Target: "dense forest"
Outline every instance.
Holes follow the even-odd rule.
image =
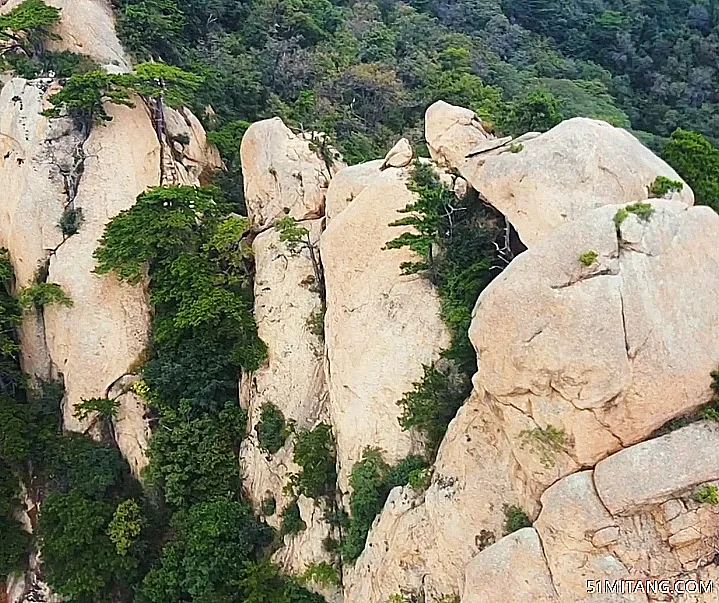
[[[629,129],[666,159],[694,189],[698,202],[719,208],[719,134],[717,64],[719,17],[713,0],[692,3],[681,0],[375,0],[114,0],[119,36],[137,64],[132,74],[106,74],[85,57],[45,51],[42,45],[59,13],[39,0],[28,0],[0,20],[3,68],[28,78],[53,72],[64,84],[47,116],[68,112],[88,129],[107,119],[102,101],[127,104],[132,93],[190,107],[201,118],[228,169],[215,175],[212,187],[153,188],[139,197],[136,205],[111,221],[96,253],[97,271],[136,284],[148,268],[154,318],[151,350],[135,390],[150,403],[155,427],[146,484],[138,485],[109,437],[96,441],[81,434],[63,434],[60,414],[61,384],[29,384],[20,373],[16,330],[25,312],[50,303],[71,304],[56,288],[34,286],[14,298],[12,268],[6,252],[0,257],[0,567],[0,575],[26,568],[32,544],[14,516],[24,489],[44,500],[38,526],[47,583],[71,602],[206,603],[315,603],[323,599],[305,588],[308,577],[284,577],[268,559],[283,535],[304,529],[296,505],[285,515],[279,535],[256,517],[243,497],[237,454],[247,418],[236,402],[240,371],[256,369],[266,358],[252,315],[252,261],[247,251],[239,144],[251,121],[278,115],[296,130],[323,131],[350,164],[380,157],[403,135],[423,154],[423,114],[438,99],[474,109],[490,129],[506,135],[548,129],[570,116],[596,117]],[[420,476],[425,458],[394,469],[368,454],[351,483],[366,499],[353,498],[352,510],[358,529],[337,508],[331,520],[355,539],[331,544],[341,566],[360,555],[369,526],[391,487]],[[466,334],[471,306],[487,279],[491,238],[475,231],[462,233],[475,255],[448,259],[437,281],[460,315],[453,328],[468,375],[477,368]],[[331,431],[323,426],[296,435],[295,461],[302,469],[291,486],[300,494],[331,499],[336,480]],[[88,400],[77,410],[110,426],[115,411],[111,400]],[[287,436],[282,417],[266,416],[266,449],[277,450]],[[432,417],[434,450],[463,396],[446,416]],[[423,199],[447,193],[427,174],[417,191]],[[337,568],[315,568],[327,584],[338,583]],[[468,292],[455,286],[473,278]],[[291,224],[285,237],[298,235]]]

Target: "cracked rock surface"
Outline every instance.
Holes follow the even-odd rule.
[[[645,201],[649,196],[649,189],[658,175],[682,182],[676,172],[626,131],[598,120],[583,118],[574,118],[564,121],[544,134],[527,140],[521,137],[515,141],[514,152],[493,152],[495,156],[473,155],[460,170],[462,176],[513,224],[526,246],[533,246],[561,225],[603,205]],[[671,196],[691,206],[694,201],[692,190],[685,184],[683,190]]]
[[[564,478],[549,488],[541,497],[542,511],[534,525],[504,538],[478,555],[468,564],[462,603],[478,603],[485,600],[572,603],[635,603],[653,601],[691,601],[697,603],[716,601],[716,592],[705,592],[673,598],[654,592],[604,592],[596,586],[596,581],[631,580],[715,580],[718,573],[713,561],[719,549],[719,510],[716,506],[698,503],[693,496],[698,485],[716,484],[719,474],[719,427],[713,422],[699,422],[667,435],[626,449],[601,462],[594,471],[583,471]],[[615,505],[617,500],[632,500],[631,507]],[[637,495],[637,490],[652,491],[648,496]],[[691,467],[692,459],[702,459],[696,468]],[[494,575],[502,576],[505,581],[491,581]],[[666,469],[662,476],[657,470],[659,463]],[[588,581],[595,586],[593,593],[588,587]],[[676,537],[690,532],[693,537]]]

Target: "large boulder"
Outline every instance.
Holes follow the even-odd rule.
[[[714,506],[696,501],[697,486],[715,486],[719,477],[718,425],[700,421],[665,436],[626,449],[600,463],[594,471],[583,471],[567,476],[550,487],[541,497],[542,510],[533,528],[520,530],[481,552],[468,564],[461,603],[487,601],[551,601],[561,603],[641,603],[670,600],[705,603],[716,600],[716,593],[710,590],[708,582],[717,576],[715,559],[719,524],[719,510]],[[667,590],[680,580],[699,581],[703,584],[689,584],[690,593],[669,599]],[[687,467],[687,445],[694,441],[694,458],[702,459],[703,469]],[[636,479],[644,484],[644,491],[653,490],[651,496],[637,495]],[[636,501],[631,507],[623,506],[613,508],[616,500]],[[651,587],[664,589],[652,594]],[[640,580],[644,589],[634,586]],[[714,471],[706,470],[712,464]]]
[[[425,117],[425,136],[431,157],[440,167],[454,168],[460,170],[464,167],[468,154],[485,144],[494,144],[494,137],[486,131],[482,123],[474,112],[469,109],[452,105],[443,101],[437,101],[427,109]]]
[[[59,38],[48,40],[47,45],[50,50],[67,51],[87,55],[102,65],[112,65],[122,70],[129,70],[130,62],[119,41],[115,31],[115,21],[111,2],[105,0],[45,0],[48,4],[61,9],[61,20],[54,30]],[[0,13],[7,12],[23,2],[23,0],[8,0],[0,9]]]
[[[681,182],[680,178],[672,168],[646,148],[630,133],[601,121],[584,118],[574,118],[563,122],[541,136],[515,143],[512,151],[485,157],[480,153],[454,165],[477,191],[504,215],[517,230],[522,241],[530,248],[563,224],[603,205],[644,201],[649,197],[651,185],[659,175]],[[685,182],[682,190],[672,196],[689,205],[693,204],[693,193]]]
[[[440,316],[439,299],[431,284],[419,275],[402,276],[400,264],[413,260],[414,253],[406,249],[384,249],[387,242],[401,235],[408,228],[389,226],[401,216],[398,212],[414,200],[399,172],[390,168],[361,191],[348,207],[332,219],[321,238],[321,249],[326,278],[327,294],[326,334],[331,415],[337,439],[340,486],[346,492],[349,473],[368,445],[382,449],[388,462],[393,463],[420,448],[420,441],[411,433],[403,430],[397,421],[402,411],[397,403],[423,375],[422,365],[432,363],[449,343],[448,333]]]
[[[677,201],[655,201],[647,220],[630,212],[618,228],[614,222],[621,207],[605,206],[559,228],[553,235],[520,256],[479,297],[469,335],[478,353],[480,370],[473,380],[477,389],[484,392],[502,409],[504,428],[520,464],[540,482],[548,483],[581,466],[591,466],[612,452],[642,440],[671,419],[690,412],[711,399],[711,373],[719,363],[719,307],[713,301],[719,292],[719,275],[712,269],[719,259],[716,239],[719,235],[719,216],[706,207],[689,207]]]
[[[253,123],[242,138],[241,157],[248,214],[257,229],[262,230],[270,226],[277,220],[287,215],[299,220],[315,219],[324,216],[326,190],[333,173],[342,166],[339,162],[329,167],[310,141],[293,133],[278,117]]]

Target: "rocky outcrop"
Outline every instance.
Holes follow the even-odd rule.
[[[692,411],[711,399],[711,374],[719,359],[719,344],[713,334],[719,326],[719,310],[712,301],[719,285],[710,268],[719,258],[713,242],[719,234],[719,216],[705,207],[690,208],[677,201],[656,201],[648,220],[629,213],[617,232],[615,221],[619,206],[605,206],[557,230],[552,236],[520,256],[480,295],[470,333],[481,368],[474,380],[476,389],[486,392],[502,409],[502,420],[517,457],[526,471],[548,484],[563,473],[593,464],[621,447],[641,441],[670,419]],[[593,251],[597,258],[587,266],[579,257]],[[548,426],[564,431],[563,436],[548,436]]]
[[[327,312],[325,320],[330,398],[330,411],[337,441],[340,488],[346,493],[349,473],[367,446],[382,449],[388,463],[396,462],[410,453],[420,451],[420,443],[412,433],[403,430],[399,424],[400,409],[397,402],[423,375],[422,365],[431,363],[449,343],[448,333],[439,315],[439,300],[431,284],[419,275],[402,276],[400,265],[413,259],[413,253],[405,249],[385,249],[386,243],[406,231],[407,227],[394,227],[389,224],[399,218],[398,211],[414,201],[400,172],[390,173],[389,168],[383,177],[376,179],[357,195],[347,208],[333,218],[320,240],[327,285]]]
[[[342,212],[362,191],[381,177],[395,178],[395,170],[391,168],[382,170],[385,161],[381,159],[344,168],[338,172],[332,180],[326,195],[326,218],[328,222]]]
[[[278,118],[253,123],[242,138],[241,154],[248,214],[257,229],[265,229],[278,219],[288,215],[298,220],[316,219],[324,215],[326,189],[333,174],[344,165],[334,161],[330,165],[311,147],[313,143],[295,134]]]
[[[115,32],[114,17],[110,3],[103,0],[45,0],[47,4],[61,9],[61,20],[54,29],[54,33],[60,38],[46,42],[50,50],[65,50],[89,56],[102,65],[110,65],[124,71],[129,70],[129,60],[120,43]],[[0,7],[0,12],[9,12],[24,0],[9,0]]]
[[[487,144],[491,146],[496,144],[494,136],[486,131],[481,121],[472,110],[452,105],[443,101],[438,101],[429,107],[425,116],[425,136],[431,157],[440,167],[454,168],[463,171],[467,156],[481,146]]]
[[[82,422],[74,417],[74,407],[84,398],[105,397],[122,376],[132,372],[136,361],[146,348],[150,317],[143,289],[118,283],[113,276],[95,276],[93,253],[107,222],[119,212],[130,207],[142,191],[161,182],[162,155],[175,131],[170,128],[167,139],[158,140],[152,118],[139,98],[133,107],[106,106],[113,121],[90,128],[65,118],[51,120],[41,115],[49,96],[60,88],[49,78],[29,81],[16,77],[7,82],[0,93],[0,183],[5,193],[0,211],[0,243],[9,249],[19,289],[37,281],[58,283],[73,302],[72,308],[52,304],[26,313],[21,332],[24,371],[41,380],[62,378],[65,384],[64,421],[66,429],[84,431],[92,419]],[[63,2],[54,3],[62,9],[57,47],[87,54],[94,60],[121,68],[127,67],[115,33],[111,8],[100,1]],[[186,126],[183,149],[174,149],[171,162],[172,184],[194,184],[211,169],[221,166],[218,152],[209,145],[201,125],[187,110],[168,113],[174,126],[179,115]],[[137,399],[121,403],[124,426],[133,425],[129,435],[121,426],[119,444],[136,472],[144,465],[144,407]],[[63,233],[59,225],[65,212],[79,210],[83,217],[76,234]],[[9,10],[15,4],[7,3],[2,10]],[[88,25],[88,14],[97,16]]]
[[[644,201],[650,196],[650,188],[658,175],[681,181],[676,172],[627,132],[600,121],[583,118],[575,118],[563,122],[546,133],[528,140],[524,138],[513,141],[514,147],[505,147],[505,152],[488,157],[482,152],[468,158],[463,166],[457,166],[470,184],[504,215],[517,230],[522,241],[531,247],[563,224],[603,205]],[[683,190],[672,196],[689,205],[693,204],[693,193],[685,183]]]
[[[647,221],[629,212],[617,229],[614,218],[623,206],[605,206],[565,225],[519,257],[480,295],[470,333],[481,369],[474,378],[475,392],[451,424],[438,454],[431,486],[421,498],[406,490],[394,492],[369,536],[367,548],[346,580],[347,601],[382,602],[403,587],[431,601],[461,591],[465,565],[491,540],[503,535],[504,505],[518,505],[535,517],[542,493],[554,482],[646,438],[669,419],[691,412],[711,398],[710,375],[719,361],[719,348],[713,335],[719,326],[719,315],[711,301],[719,287],[717,279],[707,275],[716,261],[713,242],[719,233],[719,217],[707,208],[691,208],[677,201],[656,200]],[[595,254],[588,266],[579,258],[591,250]],[[660,474],[646,465],[647,479]],[[713,466],[711,455],[699,467]]]
[[[279,530],[281,513],[295,500],[286,488],[292,475],[301,469],[293,460],[294,436],[290,435],[281,449],[273,454],[263,450],[258,439],[257,429],[263,407],[269,403],[282,413],[286,421],[294,422],[296,430],[311,429],[321,422],[329,423],[327,390],[324,372],[324,344],[321,331],[323,305],[314,267],[307,249],[292,251],[281,241],[277,231],[273,227],[257,236],[253,244],[256,267],[255,283],[255,314],[261,339],[267,344],[269,357],[265,366],[244,377],[241,390],[241,402],[248,410],[248,436],[243,442],[240,455],[246,491],[258,512],[262,514],[263,504],[271,498],[275,501],[273,513],[264,519]],[[300,514],[307,528],[298,534],[284,536],[284,547],[276,553],[275,558],[285,570],[293,574],[301,574],[311,563],[332,562],[332,557],[323,547],[324,540],[333,533],[325,518],[321,502],[301,497]],[[299,223],[310,231],[310,241],[316,246],[322,229],[322,219]]]
[[[542,511],[533,527],[508,536],[479,554],[468,564],[462,603],[483,601],[489,587],[494,587],[492,601],[545,601],[575,603],[583,601],[638,602],[669,600],[665,592],[651,592],[650,586],[670,587],[678,580],[709,580],[716,575],[716,567],[711,565],[719,549],[719,508],[696,501],[697,486],[715,485],[719,477],[718,426],[704,422],[691,425],[671,434],[626,449],[600,463],[595,470],[576,473],[554,484],[542,496]],[[606,591],[605,579],[610,585],[613,580],[642,581],[644,590],[624,588],[623,593]],[[714,601],[717,593],[704,590],[670,600],[705,602]],[[505,576],[505,582],[482,579],[497,574]],[[690,467],[689,458],[700,459],[701,467]],[[631,506],[615,505],[617,500],[632,501]],[[657,471],[660,463],[665,472]]]

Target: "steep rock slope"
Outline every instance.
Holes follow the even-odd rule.
[[[322,237],[321,246],[327,284],[326,332],[331,413],[337,439],[340,489],[347,492],[349,472],[367,447],[380,448],[389,464],[395,463],[409,454],[421,451],[421,443],[413,434],[402,429],[398,421],[401,411],[396,402],[422,377],[422,366],[437,359],[440,351],[449,345],[449,336],[439,314],[439,300],[431,285],[419,275],[402,276],[400,265],[414,258],[408,250],[385,249],[385,244],[408,229],[389,226],[401,216],[398,212],[414,201],[406,185],[407,174],[396,168],[388,168],[352,200],[347,207],[332,219]]]
[[[201,173],[221,165],[218,153],[209,146],[198,121],[186,111],[182,120],[189,122],[187,153],[184,148],[168,150],[169,139],[159,140],[149,112],[141,100],[135,98],[135,108],[107,106],[112,121],[90,128],[65,118],[49,119],[39,113],[47,107],[47,97],[59,89],[49,78],[30,81],[15,78],[6,83],[0,96],[0,181],[5,192],[0,217],[0,243],[10,250],[19,289],[37,281],[58,283],[73,302],[72,308],[55,305],[28,311],[21,332],[24,371],[41,380],[63,378],[65,386],[64,421],[66,429],[82,431],[90,424],[75,419],[74,408],[83,399],[107,396],[111,387],[124,375],[131,373],[135,362],[145,349],[149,326],[149,313],[142,288],[118,284],[112,276],[94,276],[93,252],[108,220],[133,204],[137,195],[163,180],[161,156],[170,153],[171,165],[164,163],[176,183],[197,183]],[[100,1],[86,0],[79,2],[58,2],[62,9],[57,48],[86,53],[96,61],[126,69],[125,58],[115,34],[111,8]],[[136,425],[120,427],[120,433],[130,429],[135,435],[122,441],[122,449],[137,472],[144,464],[144,436],[138,432],[136,411],[127,414],[132,405],[120,414]],[[62,234],[59,223],[67,210],[81,210],[83,220],[77,233],[70,236]],[[88,14],[95,18],[88,27]],[[14,4],[8,3],[2,10],[9,10]]]
[[[544,506],[541,496],[552,483],[646,438],[668,420],[696,409],[711,399],[710,374],[719,362],[719,351],[714,338],[719,321],[712,299],[719,290],[719,283],[712,275],[717,260],[712,241],[719,235],[719,218],[707,208],[692,208],[677,200],[652,200],[646,214],[619,213],[626,206],[584,207],[553,226],[553,231],[518,258],[483,292],[476,306],[470,336],[478,354],[479,371],[474,379],[475,392],[453,421],[438,453],[431,485],[423,495],[406,488],[393,491],[370,534],[365,551],[346,578],[346,601],[384,602],[393,594],[434,600],[463,593],[466,565],[504,533],[504,506],[519,505],[534,518]],[[506,538],[497,554],[509,564],[518,564],[515,554],[527,556],[527,569],[537,586],[528,600],[555,601],[555,588],[539,554],[544,554],[536,536],[524,534]],[[483,601],[493,584],[497,600],[516,601],[523,591],[512,591],[514,584],[499,586],[512,568],[490,569],[500,561],[489,559],[472,576],[473,584],[484,584],[468,601]],[[657,475],[662,493],[684,491],[690,485],[674,488],[673,477]],[[590,251],[596,255],[588,265],[579,258]],[[654,178],[641,176],[639,192]],[[538,211],[526,197],[527,215]],[[566,196],[572,198],[574,186],[570,180]],[[561,200],[561,180],[554,185]],[[715,462],[710,454],[703,456],[710,465]],[[606,127],[610,146],[614,133]]]
[[[296,499],[288,489],[291,477],[302,469],[294,460],[295,434],[288,428],[291,422],[295,432],[313,429],[321,423],[329,423],[328,395],[324,365],[322,267],[319,254],[319,239],[324,226],[324,198],[331,171],[318,154],[310,148],[310,143],[298,137],[278,118],[252,124],[243,138],[241,148],[246,199],[249,216],[255,228],[262,230],[252,243],[256,269],[254,285],[255,298],[254,311],[260,337],[268,347],[268,360],[263,367],[242,377],[241,403],[248,411],[248,430],[240,454],[245,489],[257,512],[263,515],[269,525],[281,530],[283,512],[296,501],[305,529],[296,534],[283,534],[283,545],[273,556],[287,573],[301,574],[313,564],[333,561],[323,542],[335,533],[325,517],[328,502],[300,496]],[[280,413],[285,420],[282,446],[273,452],[264,447],[260,437],[262,411],[269,407]],[[307,230],[307,244],[296,247],[282,240],[280,231],[273,226],[277,220],[288,215],[298,219],[296,226]],[[337,596],[333,589],[326,589],[323,593],[329,597]]]

